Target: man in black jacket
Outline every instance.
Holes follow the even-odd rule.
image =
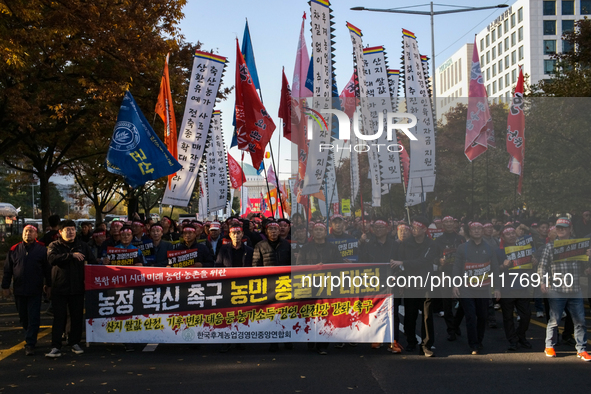
[[[237,226],[229,228],[229,235],[231,239],[231,244],[227,244],[218,246],[219,250],[216,261],[215,267],[252,267],[253,252],[253,248],[247,245],[242,242],[243,236],[243,232],[242,227]]]
[[[45,356],[52,358],[61,356],[62,335],[65,329],[67,314],[69,310],[71,325],[68,342],[74,353],[79,354],[84,353],[79,344],[81,339],[83,328],[84,290],[84,264],[98,264],[88,244],[76,240],[76,231],[75,222],[71,220],[65,220],[60,223],[59,228],[60,239],[51,243],[48,248],[47,255],[48,261],[52,268],[51,278],[52,282],[52,299],[54,311],[54,319],[52,329],[52,351]]]
[[[435,355],[431,348],[434,342],[433,311],[431,307],[431,297],[428,293],[424,282],[429,274],[433,269],[433,262],[429,257],[433,241],[426,235],[429,222],[424,216],[414,217],[411,227],[412,237],[400,244],[399,253],[400,261],[391,262],[392,267],[400,267],[408,278],[407,287],[404,294],[405,311],[404,322],[404,328],[407,339],[407,351],[415,351],[418,342],[415,333],[417,317],[422,310],[421,334],[422,340],[420,352],[429,358]]]
[[[253,266],[284,266],[291,265],[291,246],[289,242],[279,238],[279,225],[275,220],[271,220],[265,223],[265,233],[268,239],[257,243],[254,249],[253,262]]]
[[[279,237],[280,234],[279,225],[274,219],[265,222],[265,232],[267,239],[257,243],[254,249],[252,266],[286,266],[291,265],[291,246],[289,242]],[[269,351],[276,352],[279,348],[277,342],[270,345]],[[288,349],[293,349],[293,344],[287,342],[284,346]]]
[[[11,247],[8,253],[4,268],[4,274],[2,284],[4,297],[8,297],[10,293],[10,284],[13,280],[13,293],[20,321],[25,331],[25,355],[34,355],[34,350],[40,325],[40,311],[43,291],[50,295],[51,280],[50,269],[47,259],[47,251],[45,246],[36,240],[38,229],[32,225],[25,225],[22,236],[23,241]],[[44,289],[44,279],[46,285]]]
[[[455,232],[454,217],[447,216],[442,219],[444,233],[434,240],[432,251],[437,262],[438,267],[437,272],[442,272],[446,275],[451,275],[457,249],[461,244],[465,242],[465,238]],[[444,317],[447,328],[448,337],[448,341],[455,341],[461,333],[459,326],[462,321],[464,316],[464,312],[460,304],[455,315],[453,312],[455,301],[452,296],[452,288],[450,287],[441,288],[439,293],[442,297]]]

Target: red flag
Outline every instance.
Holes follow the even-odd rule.
[[[235,107],[236,115],[236,125],[238,144],[238,148],[242,150],[246,150],[250,152],[253,165],[255,168],[259,168],[263,159],[266,147],[275,129],[275,125],[262,103],[257,92],[239,47],[238,40],[236,38],[236,50],[237,54],[235,91],[236,99]]]
[[[521,196],[522,188],[525,138],[524,134],[525,122],[525,118],[523,110],[523,103],[524,79],[521,67],[520,72],[516,87],[514,96],[511,104],[507,122],[507,126],[506,143],[507,151],[511,156],[508,166],[510,172],[519,175],[518,192]]]
[[[292,101],[291,90],[283,68],[282,75],[282,83],[280,105],[278,113],[278,117],[283,120],[283,136],[289,140],[297,144],[297,142],[292,140],[292,121],[291,117],[292,111]]]
[[[343,111],[350,117],[348,118],[353,118],[353,115],[359,102],[359,98],[356,98],[355,89],[355,73],[353,73],[352,77],[343,90],[340,95],[341,107]]]
[[[292,142],[296,144],[298,148],[298,181],[295,186],[297,198],[297,202],[308,207],[308,196],[301,195],[301,189],[306,172],[308,153],[308,146],[306,138],[307,130],[307,122],[304,107],[306,97],[312,97],[312,92],[305,86],[308,73],[310,58],[308,54],[305,36],[305,24],[306,14],[304,13],[297,47],[296,58],[292,83],[292,98],[294,98],[292,105]]]
[[[176,159],[178,158],[177,149],[177,137],[176,118],[175,118],[170,86],[169,79],[168,63],[169,55],[167,54],[164,67],[159,94],[155,109],[156,114],[158,114],[164,123],[165,127],[164,138],[164,142],[171,155]],[[168,187],[171,188],[171,181],[175,174],[170,174],[168,177]]]
[[[237,189],[245,182],[246,182],[246,178],[244,173],[238,162],[228,153],[228,165],[231,184],[232,188]]]
[[[468,112],[466,126],[465,151],[466,156],[471,162],[488,149],[489,146],[495,147],[493,125],[488,104],[488,98],[483,79],[475,39],[472,59],[471,74],[471,78],[469,86],[469,95]]]

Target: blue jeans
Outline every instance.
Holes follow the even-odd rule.
[[[557,343],[558,333],[558,325],[561,319],[563,310],[568,309],[572,317],[574,328],[574,334],[576,342],[576,347],[578,354],[586,350],[587,336],[586,331],[584,305],[582,293],[574,294],[572,298],[562,298],[563,294],[551,291],[548,294],[549,308],[550,306],[545,343],[545,347],[553,347]]]
[[[14,298],[20,321],[25,332],[25,339],[26,345],[34,347],[37,342],[37,338],[40,326],[40,312],[42,300],[42,295],[40,294],[36,296],[21,296],[15,295]]]

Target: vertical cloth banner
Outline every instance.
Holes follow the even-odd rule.
[[[206,161],[207,173],[208,203],[210,212],[222,209],[226,206],[228,190],[228,169],[226,160],[227,156],[225,151],[225,147],[222,134],[221,123],[221,111],[214,111],[212,121],[212,131],[210,144],[207,150],[207,163]]]
[[[353,73],[352,77],[344,88],[340,95],[342,111],[346,113],[350,120],[350,126],[353,127],[353,116],[357,108],[358,100],[355,93],[356,90],[355,85],[355,73]],[[350,156],[350,173],[351,197],[354,202],[359,192],[360,183],[359,166],[359,153],[352,149],[349,150]],[[350,143],[351,147],[358,146],[358,138],[353,132]]]
[[[158,114],[164,123],[164,142],[171,155],[176,159],[178,158],[177,147],[177,135],[176,118],[174,112],[173,102],[171,94],[168,64],[169,58],[169,54],[167,54],[161,81],[159,94],[155,109],[156,114]],[[173,174],[168,175],[168,186],[170,189]]]
[[[137,105],[131,93],[127,91],[124,96],[117,119],[105,163],[107,170],[112,173],[123,176],[128,184],[134,188],[142,185],[151,180],[155,180],[173,173],[179,170],[181,166],[172,156],[158,137]]]
[[[191,199],[210,128],[211,118],[218,90],[221,83],[227,58],[196,50],[183,119],[177,145],[179,163],[183,166],[173,178],[171,188],[166,190],[161,204],[186,207]]]
[[[198,213],[200,220],[205,220],[207,217],[209,212],[208,199],[208,191],[206,177],[206,173],[202,171],[199,174],[199,196],[198,209]]]
[[[400,70],[390,69],[388,72],[388,77],[390,89],[391,94],[392,106],[394,112],[398,112],[398,106],[399,102],[398,98],[398,94],[400,78]],[[405,149],[400,152],[399,156],[401,164],[401,171],[403,175],[404,181],[406,188],[408,185],[409,179],[409,175],[410,161],[407,150]],[[399,137],[401,136],[397,135],[397,144],[402,145]]]
[[[525,122],[525,116],[523,110],[523,105],[524,79],[521,67],[515,91],[515,93],[511,104],[507,122],[506,145],[507,151],[511,156],[508,166],[510,172],[519,175],[519,182],[517,191],[521,196],[522,190],[524,156],[525,134],[524,136]]]
[[[364,71],[364,62],[362,36],[361,30],[353,25],[347,22],[347,27],[349,30],[352,43],[355,68],[355,72],[357,83],[357,90],[359,93],[361,118],[363,134],[367,135],[371,135],[373,130],[371,126],[372,122],[371,115],[369,108],[366,78]],[[369,149],[368,156],[371,176],[372,196],[372,206],[377,207],[381,206],[381,175],[377,149]]]
[[[407,108],[407,112],[413,114],[417,117],[417,125],[409,129],[418,140],[410,142],[410,161],[409,178],[426,178],[435,176],[435,145],[434,120],[431,101],[416,38],[413,32],[403,29],[403,44],[404,84]],[[434,191],[426,188],[424,191]],[[423,182],[424,187],[426,182]]]
[[[332,31],[331,22],[332,18],[329,0],[311,0],[310,5],[310,15],[312,31],[312,39],[314,70],[314,83],[311,110],[316,112],[308,112],[311,117],[316,114],[315,121],[308,123],[312,125],[312,137],[309,141],[309,148],[305,175],[301,194],[308,195],[318,193],[323,184],[328,161],[329,153],[327,149],[320,150],[321,144],[330,144],[332,116],[328,115],[324,118],[319,115],[318,111],[329,106],[332,90]]]
[[[372,124],[377,125],[373,133],[377,133],[381,130],[386,130],[387,124],[387,119],[386,114],[393,111],[387,71],[387,61],[384,46],[363,48],[364,68],[368,97],[379,98],[387,98],[387,100],[372,100],[372,109],[370,113],[372,118]],[[401,183],[400,159],[397,151],[390,152],[388,149],[380,149],[377,154],[380,167],[380,176],[382,184],[382,195],[388,193],[389,189],[388,184]],[[387,133],[382,132],[376,143],[386,146],[390,143],[387,139]],[[378,123],[378,113],[384,113],[383,124]]]
[[[470,75],[468,110],[466,126],[465,148],[464,150],[467,158],[472,161],[487,150],[489,146],[494,147],[494,131],[493,124],[488,104],[488,98],[481,70],[480,61],[478,55],[477,44],[475,38],[472,59],[472,63]]]
[[[412,193],[419,194],[434,191],[435,179],[435,175],[431,176],[421,177],[420,180],[414,182],[407,188]],[[431,97],[431,92],[429,88],[429,79],[428,58],[422,54],[420,57],[423,70],[424,79],[426,83],[428,92],[429,92],[429,97]]]
[[[236,116],[236,124],[238,144],[239,149],[249,151],[254,168],[259,168],[264,157],[265,149],[275,129],[275,125],[261,101],[239,47],[238,40],[236,40],[236,82],[235,86],[236,102],[235,106]]]
[[[232,188],[237,189],[242,186],[245,181],[246,183],[246,178],[244,173],[238,162],[228,153],[228,159],[229,175]]]

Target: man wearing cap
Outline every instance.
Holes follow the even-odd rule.
[[[454,297],[459,298],[466,317],[466,328],[469,346],[473,355],[480,354],[487,320],[487,310],[491,292],[491,285],[498,286],[499,269],[496,254],[492,247],[482,240],[483,226],[480,222],[471,222],[469,228],[470,240],[458,247],[453,268],[453,277],[462,277],[464,280],[459,288],[454,283],[453,293]],[[498,301],[500,297],[500,292],[495,287],[494,296]]]
[[[291,265],[291,247],[288,241],[279,238],[279,225],[275,220],[271,220],[265,223],[265,232],[267,239],[257,243],[254,249],[253,260],[253,266],[284,266]]]
[[[214,267],[251,267],[252,265],[254,249],[242,242],[243,236],[244,234],[241,226],[235,226],[229,228],[229,236],[231,240],[230,244],[219,245],[219,250]]]
[[[208,247],[203,243],[197,241],[197,232],[195,227],[190,224],[186,224],[182,229],[182,242],[175,245],[174,250],[182,250],[197,249],[198,253],[196,260],[195,267],[213,267],[214,263],[213,257]]]
[[[350,262],[357,262],[359,258],[358,254],[359,242],[356,238],[344,232],[344,227],[345,223],[343,218],[340,214],[336,214],[331,217],[330,228],[330,235],[327,237],[327,241],[332,244],[336,245],[343,259],[345,259]]]
[[[26,225],[23,230],[22,241],[12,246],[8,252],[4,268],[4,274],[2,282],[3,295],[6,299],[10,294],[10,285],[12,280],[14,298],[20,321],[25,333],[25,352],[27,356],[34,355],[40,324],[40,312],[42,300],[42,294],[44,290],[49,296],[51,285],[51,270],[47,260],[47,249],[42,243],[36,240],[38,231],[34,225]]]
[[[221,230],[221,226],[219,222],[213,222],[210,224],[209,233],[207,240],[212,248],[213,255],[214,261],[218,254],[220,248],[222,244]]]
[[[45,356],[52,358],[61,356],[62,335],[65,329],[68,310],[71,324],[68,338],[68,342],[73,352],[77,354],[84,353],[79,344],[81,340],[84,323],[83,317],[84,303],[84,266],[86,261],[90,264],[98,264],[88,245],[76,239],[76,229],[75,222],[71,220],[65,220],[60,223],[59,228],[60,239],[51,243],[47,250],[49,263],[52,267],[52,299],[54,311],[54,318],[52,330],[52,351]]]
[[[577,357],[585,361],[591,361],[591,357],[586,350],[587,339],[583,295],[580,283],[580,277],[584,274],[590,274],[591,270],[587,261],[565,260],[555,260],[555,255],[558,256],[558,252],[554,246],[554,242],[547,243],[544,247],[537,272],[542,280],[540,287],[542,292],[547,296],[549,304],[549,320],[547,326],[545,344],[545,353],[547,357],[557,357],[554,347],[557,342],[558,324],[566,307],[570,311],[573,322],[576,343]],[[556,223],[556,230],[559,240],[567,240],[572,238],[572,223],[567,217],[560,217]],[[565,278],[569,278],[568,282]]]
[[[519,263],[516,252],[506,249],[516,246],[517,235],[513,226],[509,225],[503,228],[501,237],[503,242],[504,248],[500,248],[496,250],[498,260],[500,265],[500,271],[506,278],[510,279],[505,285],[503,291],[503,296],[500,301],[503,317],[503,324],[506,337],[509,342],[508,350],[513,351],[517,350],[518,344],[527,349],[531,349],[532,345],[526,340],[526,332],[529,326],[531,314],[529,305],[530,301],[530,291],[529,286],[523,286],[520,277],[532,278],[533,268],[538,263],[530,253],[531,261],[523,263]],[[516,330],[513,315],[515,309],[519,318],[519,324]],[[521,276],[513,280],[515,273]]]
[[[455,230],[454,218],[451,216],[445,216],[442,220],[443,234],[434,240],[432,249],[438,264],[437,272],[446,275],[451,275],[456,255],[457,249],[466,240],[461,235],[457,234]],[[460,324],[464,316],[464,312],[460,304],[454,316],[453,312],[455,301],[452,296],[452,286],[443,286],[439,294],[442,296],[442,302],[445,322],[447,327],[448,341],[455,341],[461,333],[460,328]]]
[[[171,243],[162,239],[163,233],[163,228],[160,223],[154,223],[150,229],[150,236],[152,240],[153,248],[152,253],[148,256],[146,258],[148,265],[159,267],[165,267],[168,265],[168,261],[167,252],[174,249],[174,245]]]
[[[421,310],[422,314],[421,327],[422,340],[420,352],[429,357],[435,356],[432,348],[434,341],[433,311],[431,307],[432,299],[425,282],[428,274],[433,271],[433,263],[431,250],[433,241],[426,235],[429,222],[423,215],[413,218],[411,230],[413,236],[400,244],[398,260],[391,262],[391,266],[400,268],[406,277],[421,277],[424,281],[414,281],[408,285],[404,292],[405,305],[404,328],[407,341],[406,351],[414,351],[418,343],[416,337],[416,321]]]

